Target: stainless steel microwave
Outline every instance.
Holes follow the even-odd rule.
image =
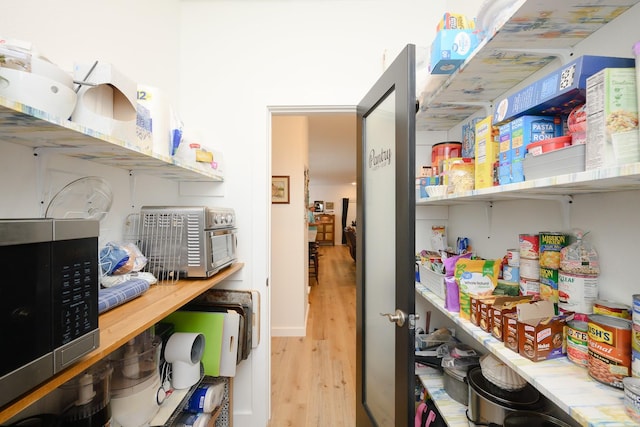
[[[66,368],[99,346],[98,311],[99,271],[98,258],[98,245],[99,223],[93,220],[57,219],[0,219],[0,327],[0,340],[4,348],[0,355],[0,406],[4,405]]]

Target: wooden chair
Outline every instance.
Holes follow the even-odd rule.
[[[354,228],[352,227],[345,227],[344,231],[346,238],[346,242],[349,249],[350,254],[354,261],[356,260],[356,232]]]
[[[314,276],[317,284],[319,284],[319,255],[318,251],[319,245],[317,242],[309,242],[309,273]]]

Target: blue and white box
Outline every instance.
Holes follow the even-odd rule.
[[[511,146],[510,150],[511,156],[511,182],[520,182],[525,180],[524,176],[523,163],[527,151],[527,147],[530,143],[562,136],[562,122],[559,117],[537,116],[521,116],[510,122],[511,128]]]
[[[476,48],[480,42],[473,29],[445,29],[438,32],[434,41],[431,46],[430,59],[430,74],[452,74]]]
[[[635,67],[635,60],[631,58],[623,58],[585,55],[578,58],[535,82],[514,94],[495,102],[496,107],[493,118],[496,125],[502,124],[520,115],[549,115],[553,116],[567,114],[576,106],[585,103],[586,97],[586,79],[590,76],[605,68],[620,68]]]

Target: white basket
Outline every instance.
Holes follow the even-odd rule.
[[[420,279],[420,283],[435,294],[439,296],[440,298],[445,299],[446,293],[445,275],[433,271],[427,268],[426,269],[421,263],[419,267]]]

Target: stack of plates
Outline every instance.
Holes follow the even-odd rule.
[[[480,359],[480,364],[483,376],[491,383],[505,390],[511,391],[515,391],[523,389],[527,383],[525,379],[492,355],[489,354],[484,356]]]

